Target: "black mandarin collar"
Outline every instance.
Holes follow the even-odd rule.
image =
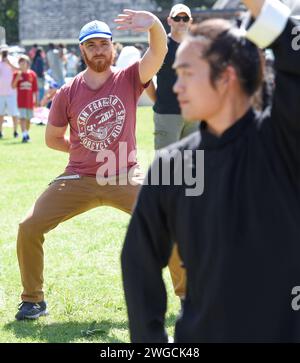
[[[237,121],[220,136],[217,136],[208,131],[208,126],[206,121],[201,121],[200,125],[201,137],[201,143],[200,145],[201,149],[217,149],[222,147],[228,143],[232,142],[236,138],[241,135],[248,126],[252,123],[255,118],[255,113],[251,107],[244,116],[243,116]]]

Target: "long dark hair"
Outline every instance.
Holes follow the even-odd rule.
[[[262,83],[263,75],[262,64],[259,50],[256,45],[249,41],[241,31],[228,21],[223,19],[210,19],[191,27],[190,36],[193,39],[198,39],[203,44],[201,57],[209,63],[210,67],[210,77],[213,87],[217,80],[221,75],[227,66],[231,65],[236,70],[240,83],[242,89],[248,96],[252,96]]]

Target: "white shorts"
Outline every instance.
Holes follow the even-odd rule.
[[[8,115],[9,116],[16,116],[16,118],[19,114],[17,104],[17,100],[16,95],[10,95],[6,96],[0,95],[0,116]]]
[[[20,119],[32,120],[30,119],[33,118],[33,110],[31,109],[23,108],[19,108]]]

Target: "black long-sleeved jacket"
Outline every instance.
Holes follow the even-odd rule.
[[[196,150],[204,150],[204,191],[201,196],[186,197],[187,185],[155,185],[143,187],[129,227],[122,255],[123,280],[128,311],[131,339],[135,342],[166,342],[167,338],[164,328],[164,316],[166,309],[166,294],[161,271],[167,264],[172,248],[172,241],[176,241],[187,272],[188,284],[183,316],[176,323],[175,342],[300,342],[300,298],[295,295],[295,287],[300,285],[300,52],[292,49],[292,30],[295,25],[290,19],[285,30],[272,46],[276,60],[276,87],[272,108],[259,115],[250,110],[218,139],[206,130],[205,123],[201,123],[201,133],[196,133],[171,147],[179,150],[182,156],[185,150],[193,150],[192,154],[186,156],[194,172],[197,166]],[[163,156],[155,161],[149,173],[149,179],[157,164],[164,165],[169,161]]]

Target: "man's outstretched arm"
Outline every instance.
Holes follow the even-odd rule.
[[[149,35],[149,47],[143,57],[140,61],[139,70],[140,79],[143,84],[149,82],[158,71],[162,65],[167,52],[167,35],[161,22],[154,14],[144,11],[136,11],[125,9],[123,14],[118,15],[120,16],[114,21],[120,25],[116,28],[119,30],[130,30],[138,32],[144,32],[148,31]]]
[[[299,149],[300,141],[300,122],[299,118],[300,112],[300,52],[299,47],[295,46],[295,37],[300,31],[300,22],[294,18],[290,18],[291,10],[278,0],[244,0],[244,2],[249,8],[253,15],[257,14],[256,19],[252,26],[247,30],[247,38],[262,48],[268,47],[273,50],[275,57],[274,67],[276,75],[275,86],[271,115],[272,125],[275,140],[281,156],[288,171],[290,178],[299,183],[300,177],[300,153]]]
[[[253,25],[248,29],[247,34],[247,38],[261,48],[266,48],[270,46],[283,32],[286,27],[291,11],[289,8],[278,0],[243,0],[244,3],[250,11],[252,15],[256,19]]]
[[[266,0],[243,0],[243,2],[249,10],[254,17],[256,18],[259,14],[260,13],[265,1]]]

